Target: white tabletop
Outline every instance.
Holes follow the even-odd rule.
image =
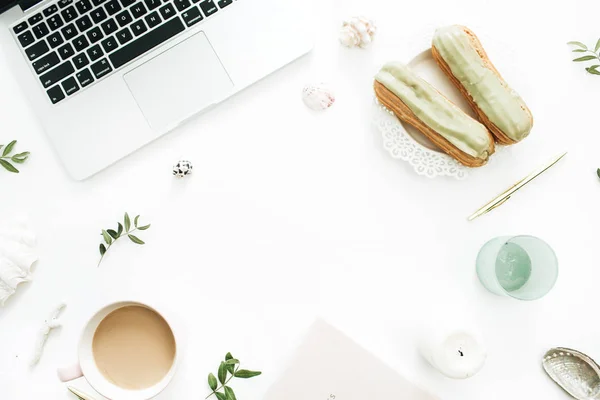
[[[408,378],[447,400],[514,399],[568,399],[545,375],[539,364],[544,351],[553,346],[574,347],[600,359],[595,296],[600,279],[598,235],[600,184],[594,170],[600,166],[597,114],[600,77],[586,74],[581,64],[571,63],[567,40],[579,40],[593,46],[599,35],[600,2],[570,1],[559,7],[524,1],[338,1],[323,1],[313,13],[319,30],[315,51],[85,182],[75,182],[67,176],[1,56],[0,61],[0,144],[18,138],[18,150],[33,153],[19,175],[0,172],[0,210],[3,215],[27,214],[38,237],[40,257],[32,283],[23,285],[0,312],[0,397],[4,399],[72,399],[55,375],[55,367],[74,360],[79,333],[87,319],[101,305],[113,299],[149,299],[177,312],[184,355],[176,378],[159,399],[201,399],[209,392],[205,379],[229,350],[248,368],[263,370],[263,376],[234,384],[239,400],[259,399],[279,375],[308,326],[318,315],[331,322]],[[489,57],[529,104],[536,122],[529,139],[498,154],[497,160],[463,181],[418,177],[407,164],[391,158],[382,147],[382,139],[371,123],[372,75],[383,61],[390,59],[410,60],[416,40],[426,46],[435,26],[461,22],[504,47],[499,53],[511,52],[511,59],[496,59],[491,47]],[[489,294],[476,280],[474,262],[479,247],[490,238],[508,234],[531,234],[543,238],[555,248],[560,264],[560,278],[549,296],[534,302],[522,302]],[[422,360],[415,349],[420,325],[441,307],[472,317],[481,328],[489,349],[487,364],[477,376],[463,382],[446,379]],[[567,149],[569,156],[501,207],[472,223],[465,221],[468,214],[550,157]],[[114,226],[126,210],[153,226],[139,236],[148,244],[117,243],[97,268],[100,229]],[[347,50],[337,43],[337,30],[345,17],[359,14],[374,18],[380,29],[374,45],[368,50]],[[31,371],[28,367],[37,332],[50,310],[63,300],[67,302],[62,328],[52,333],[39,365]],[[329,82],[336,90],[337,104],[321,114],[304,108],[299,95],[305,82]],[[171,165],[181,158],[193,161],[195,174],[180,181],[171,176]],[[83,378],[73,386],[88,389]]]

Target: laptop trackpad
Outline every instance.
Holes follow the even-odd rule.
[[[231,90],[233,84],[206,36],[202,31],[180,43],[124,75],[125,81],[151,127],[156,130],[163,131],[171,129],[181,122],[214,103],[223,99]]]

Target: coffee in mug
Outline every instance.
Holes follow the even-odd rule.
[[[93,356],[97,367],[107,380],[122,388],[136,390],[148,388],[159,382],[170,370],[175,357],[175,341],[172,331],[163,317],[148,308],[136,305],[132,305],[117,309],[109,314],[101,321],[94,334],[92,345]]]
[[[168,385],[175,373],[178,356],[177,338],[170,324],[164,316],[151,306],[133,301],[122,301],[110,304],[97,312],[85,326],[79,343],[78,362],[72,365],[58,370],[59,378],[64,382],[83,376],[95,390],[108,399],[117,400],[147,400],[156,396]]]

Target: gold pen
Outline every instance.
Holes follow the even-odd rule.
[[[550,161],[534,171],[486,204],[470,216],[468,218],[469,222],[478,217],[487,213],[503,204],[518,190],[554,165],[564,157],[568,153],[566,152],[554,158]]]
[[[80,391],[70,386],[67,386],[68,390],[76,396],[81,400],[94,400],[91,396]]]

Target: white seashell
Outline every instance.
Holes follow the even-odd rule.
[[[317,85],[308,85],[303,88],[302,95],[303,100],[307,107],[314,110],[323,110],[329,108],[335,101],[335,96],[333,92],[323,84]]]
[[[555,382],[574,398],[580,400],[596,400],[600,399],[600,368],[596,362],[585,354],[575,350],[564,348],[556,348],[548,351],[544,356],[542,364],[544,369]]]
[[[363,48],[368,46],[372,42],[377,29],[373,21],[363,17],[353,17],[348,20],[344,21],[339,35],[339,39],[342,44],[347,47],[359,47]]]
[[[27,227],[24,223],[12,224],[0,226],[0,307],[16,291],[18,284],[31,280],[30,271],[32,264],[38,260],[38,256],[35,247],[35,235]]]

